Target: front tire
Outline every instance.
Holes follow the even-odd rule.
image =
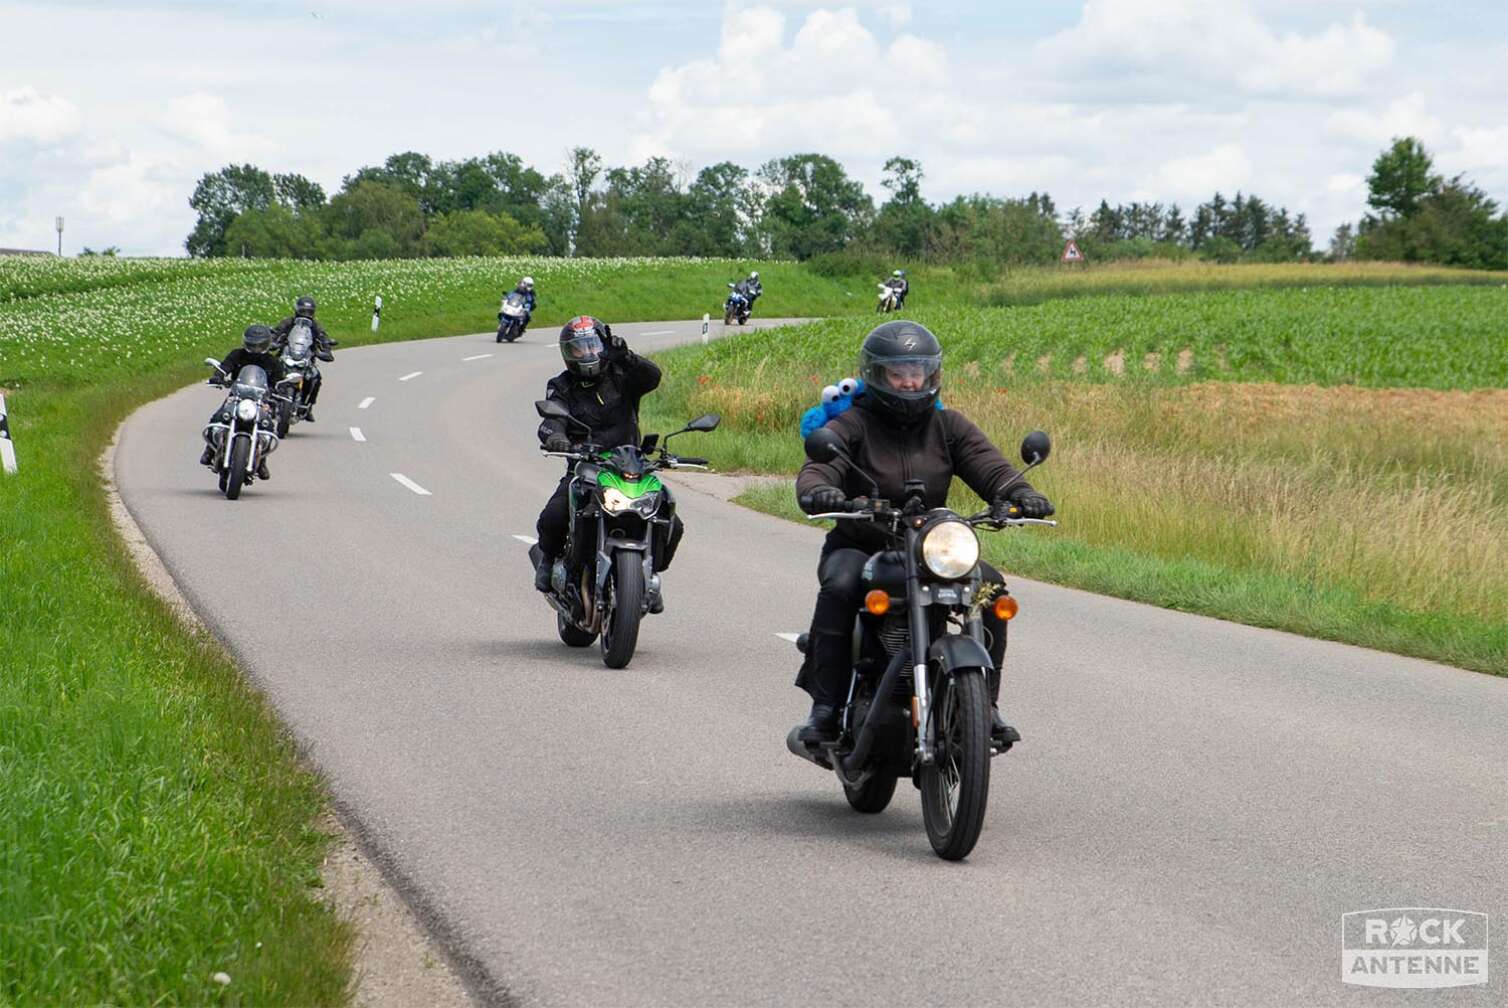
[[[291,405],[286,405],[280,408],[276,426],[276,434],[279,439],[283,439],[287,436],[291,421],[292,412],[294,407]]]
[[[589,646],[596,640],[597,634],[577,627],[557,611],[556,613],[557,631],[561,641],[567,646],[575,648],[581,648]]]
[[[614,555],[609,587],[608,610],[604,617],[601,644],[604,663],[610,668],[623,669],[629,664],[636,648],[638,633],[643,613],[644,585],[643,565],[639,553],[627,550],[621,550]]]
[[[876,772],[858,786],[850,786],[845,780],[843,784],[845,796],[853,809],[864,814],[875,814],[883,811],[892,799],[898,780],[897,775]]]
[[[251,448],[250,439],[247,435],[237,435],[234,440],[230,456],[224,489],[227,500],[238,500],[246,478]]]
[[[732,309],[726,309],[723,322],[725,326],[733,324],[734,317],[734,313]]]
[[[922,768],[920,779],[923,816],[930,843],[940,858],[961,861],[973,850],[982,829],[988,796],[990,767],[989,710],[988,692],[983,671],[970,669],[939,677],[932,708],[934,762]]]

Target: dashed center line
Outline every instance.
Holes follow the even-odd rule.
[[[462,358],[463,362],[468,362],[491,357],[493,353],[485,353]]]
[[[401,473],[390,473],[390,476],[403,486],[409,489],[416,494],[424,496],[428,496],[432,493]]]
[[[359,442],[365,442],[366,438],[360,428],[354,426],[349,428],[350,433],[354,441]]]
[[[366,410],[375,400],[375,397],[369,397],[364,398],[359,404],[358,409]]]
[[[798,641],[799,635],[795,633],[777,632],[773,634],[776,637],[794,644]]]
[[[399,381],[406,382],[423,374],[423,371],[416,371],[403,376],[398,379]]]
[[[538,542],[537,538],[529,536],[515,534],[511,536],[519,541],[528,545],[534,545]]]
[[[642,336],[657,336],[674,334],[675,330],[658,330],[643,333]]]

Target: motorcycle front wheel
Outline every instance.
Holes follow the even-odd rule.
[[[250,438],[244,434],[235,437],[229,459],[224,491],[228,500],[237,500],[241,492],[247,473],[251,448]]]
[[[982,829],[989,790],[990,754],[988,693],[983,671],[970,669],[939,677],[932,699],[934,761],[921,769],[920,778],[923,819],[933,850],[944,860],[962,860],[973,850]]]
[[[724,314],[724,326],[730,325],[733,323],[734,313],[732,309],[727,309]]]
[[[643,566],[639,553],[623,549],[613,556],[613,568],[608,587],[608,610],[604,617],[601,644],[603,659],[608,668],[618,669],[626,667],[633,658],[643,612],[644,584]]]

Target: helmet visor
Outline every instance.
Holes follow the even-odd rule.
[[[940,388],[942,361],[941,355],[897,356],[883,356],[865,353],[861,357],[861,374],[867,386],[882,390],[902,399],[923,399],[936,394]]]
[[[603,347],[602,341],[594,329],[574,335],[571,339],[560,343],[562,356],[567,363],[586,364],[594,362],[600,358]]]

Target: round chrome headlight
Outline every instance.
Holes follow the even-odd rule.
[[[945,520],[936,524],[926,532],[921,542],[922,560],[929,571],[937,577],[950,580],[961,579],[974,569],[978,562],[980,553],[979,540],[973,529],[963,522],[955,520]]]
[[[239,419],[246,422],[251,422],[257,420],[259,413],[259,405],[256,401],[248,399],[241,399],[237,405],[236,412]]]

